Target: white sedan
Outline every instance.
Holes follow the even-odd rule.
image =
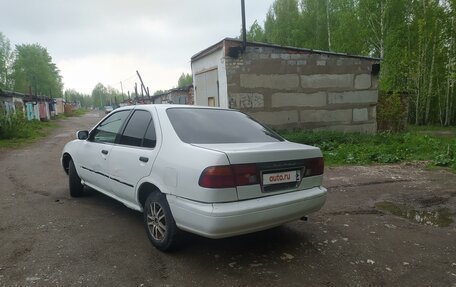
[[[210,238],[223,238],[267,229],[302,218],[322,207],[326,198],[326,190],[322,185],[324,165],[321,151],[317,147],[288,142],[271,130],[239,111],[226,109],[177,105],[138,105],[116,109],[99,122],[91,131],[78,131],[77,139],[65,144],[60,162],[69,177],[70,196],[82,196],[84,186],[90,187],[119,201],[128,207],[143,213],[146,232],[153,246],[164,251],[174,246],[178,239],[180,230],[186,231]]]

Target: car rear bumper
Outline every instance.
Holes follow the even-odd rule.
[[[319,210],[325,202],[327,190],[322,187],[315,187],[310,189],[253,199],[235,202],[210,204],[197,202],[170,195],[167,196],[171,211],[178,227],[184,230],[210,238],[221,238],[239,235],[271,228],[288,222],[296,220],[308,214]]]

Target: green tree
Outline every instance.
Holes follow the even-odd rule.
[[[326,0],[327,5],[328,45],[331,51],[340,52],[357,55],[364,55],[368,53],[367,48],[366,50],[363,35],[363,24],[361,21],[359,16],[358,1],[352,0]]]
[[[6,89],[11,90],[13,87],[12,66],[14,59],[14,55],[11,46],[10,41],[0,31],[0,89]]]
[[[154,92],[153,95],[155,96],[156,95],[160,95],[165,93],[165,91],[163,90],[158,90]]]
[[[193,79],[191,74],[186,73],[182,73],[178,80],[178,87],[184,87],[192,84],[193,83]]]
[[[413,17],[410,22],[409,29],[409,33],[412,44],[408,47],[409,59],[409,70],[409,90],[412,91],[410,119],[416,124],[428,124],[436,121],[435,110],[432,106],[437,104],[437,96],[439,88],[444,85],[445,78],[435,72],[441,68],[444,69],[446,55],[443,52],[444,42],[443,20],[446,16],[441,5],[435,1],[425,0],[412,0],[411,11]],[[446,74],[445,70],[442,74]]]
[[[98,107],[101,108],[104,106],[109,105],[109,96],[107,88],[103,85],[103,84],[99,83],[93,88],[91,96],[94,107]]]
[[[57,97],[61,97],[63,88],[62,79],[60,72],[57,67],[52,61],[52,59],[46,49],[38,44],[23,44],[21,45],[16,45],[16,55],[13,67],[14,89],[19,92],[28,93],[30,89],[36,94]]]
[[[76,102],[80,103],[83,108],[90,108],[93,104],[92,97],[91,97],[88,95],[87,95],[80,93],[73,89],[67,89],[66,91],[65,89],[64,96],[65,100],[71,102]]]
[[[104,106],[117,106],[123,101],[124,97],[120,91],[116,89],[109,86],[105,87],[102,83],[98,83],[94,88],[92,91],[91,98],[91,102],[94,107],[102,108]]]
[[[410,13],[411,0],[360,0],[359,9],[360,16],[362,23],[366,23],[365,28],[362,34],[366,47],[366,52],[371,55],[382,59],[381,80],[381,89],[388,91],[406,91],[409,63],[408,57],[409,47],[409,24],[407,20],[413,17]]]
[[[329,38],[330,24],[328,20],[331,18],[327,9],[329,5],[329,1],[315,0],[301,0],[300,5],[302,13],[301,11],[300,27],[302,27],[302,39],[300,47],[330,51],[329,43],[330,44]]]
[[[122,102],[124,99],[124,95],[118,90],[112,87],[108,86],[107,89],[108,97],[109,101],[109,105],[111,105],[117,107],[119,106],[120,102]]]
[[[299,8],[297,0],[276,0],[267,14],[264,25],[265,37],[266,42],[290,46],[300,46],[301,32],[299,25],[300,15]]]
[[[456,80],[456,0],[275,0],[268,11],[263,27],[256,22],[248,30],[248,36],[250,40],[276,44],[370,56],[382,58],[379,90],[385,93],[409,94],[409,110],[409,121],[418,124],[436,124],[448,125],[456,123],[456,92],[454,88]],[[382,107],[387,110],[388,104]]]
[[[440,72],[444,77],[442,86],[444,91],[438,96],[437,106],[439,107],[438,115],[440,124],[445,125],[449,125],[456,122],[456,88],[455,90],[456,82],[456,0],[444,1],[444,9],[443,36],[444,40],[442,41],[443,47],[442,52],[445,56],[444,64],[445,68]]]
[[[256,19],[247,32],[247,40],[249,41],[260,42],[264,42],[266,41],[265,37],[265,33],[262,27],[258,23]]]

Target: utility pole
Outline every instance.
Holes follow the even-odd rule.
[[[141,83],[141,91],[145,90],[143,91],[147,92],[146,88],[144,84],[141,76],[139,72],[138,73],[138,69],[136,72],[138,76]],[[150,95],[148,94],[147,94],[148,96]]]
[[[247,43],[246,31],[246,27],[245,10],[245,0],[241,0],[241,4],[242,20],[242,24],[243,42],[243,51],[245,51]]]
[[[135,94],[135,100],[137,104],[138,101],[138,95],[137,84],[135,81],[135,88],[134,86]]]
[[[121,90],[122,96],[122,101],[124,101],[124,95],[122,81],[120,81]]]

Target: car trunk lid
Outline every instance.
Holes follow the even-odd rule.
[[[323,163],[321,151],[316,147],[288,142],[284,142],[256,143],[214,144],[194,144],[199,147],[219,151],[226,154],[229,160],[231,165],[254,165],[257,170],[258,183],[250,185],[237,186],[238,200],[260,197],[306,189],[321,185],[322,179],[322,172],[315,171],[322,168]]]

